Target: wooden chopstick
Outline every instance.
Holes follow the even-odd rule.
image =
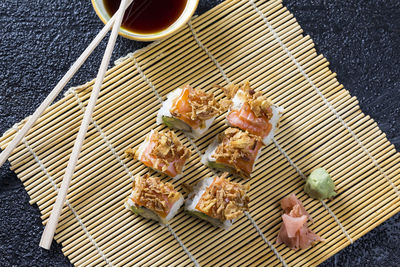
[[[60,190],[58,192],[57,198],[52,210],[50,217],[47,223],[39,244],[42,248],[49,249],[57,226],[59,217],[67,195],[69,185],[75,170],[76,165],[87,130],[92,118],[92,114],[102,85],[103,81],[111,56],[126,8],[128,3],[130,4],[133,0],[122,0],[119,8],[115,15],[116,17],[112,30],[96,79],[89,101],[87,105],[81,125],[68,163],[62,182]]]
[[[111,28],[115,21],[117,13],[110,18],[110,19],[103,28],[88,46],[71,67],[50,93],[32,115],[24,125],[17,133],[15,136],[5,149],[1,152],[0,157],[0,167],[3,165],[13,151],[15,149],[37,120],[43,113],[48,106],[52,103],[55,98],[66,85],[77,71],[79,70],[82,65],[102,40]]]

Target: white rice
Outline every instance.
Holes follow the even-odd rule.
[[[170,111],[174,99],[180,96],[180,95],[183,89],[179,88],[167,94],[167,98],[162,104],[162,106],[158,112],[156,121],[157,125],[159,125],[163,123],[162,117],[164,116],[169,117],[173,117]],[[205,121],[205,127],[203,128],[199,128],[195,129],[191,127],[188,125],[191,130],[191,132],[186,132],[188,136],[194,139],[201,137],[209,128],[212,124],[215,118],[215,117],[212,118]],[[182,121],[182,122],[186,124],[186,123]]]
[[[206,178],[198,182],[194,188],[193,187],[193,192],[190,193],[185,203],[185,209],[190,211],[195,210],[196,210],[195,207],[200,199],[202,195],[205,191],[207,187],[209,187],[212,183],[214,179],[211,177],[207,178]]]
[[[204,154],[201,158],[201,163],[205,164],[203,165],[208,165],[208,162],[214,162],[217,160],[211,156],[214,154],[214,153],[219,144],[218,135],[208,147]]]
[[[228,112],[229,114],[230,110],[240,110],[243,105],[245,101],[245,95],[243,91],[241,90],[239,90],[235,95],[233,99],[232,100],[232,104],[231,108]]]
[[[192,127],[192,138],[198,138],[202,136],[205,132],[207,132],[210,127],[214,121],[215,119],[215,117],[213,117],[205,121],[205,127],[203,128],[193,129]]]
[[[200,218],[206,220],[209,222],[213,225],[224,229],[227,230],[232,226],[233,220],[227,220],[223,222],[217,219],[211,217],[203,213],[197,209],[196,210],[196,206],[199,201],[201,197],[204,193],[207,187],[209,187],[212,183],[214,179],[215,178],[209,177],[211,178],[206,178],[197,183],[197,185],[193,188],[193,192],[191,192],[185,202],[185,210],[189,211],[190,212],[198,212],[205,215],[206,216]]]
[[[171,208],[165,219],[165,223],[166,223],[172,219],[178,212],[180,208],[183,204],[184,203],[184,199],[182,195],[180,198],[180,199],[175,202]]]
[[[282,107],[273,104],[271,107],[272,111],[272,117],[269,121],[273,127],[267,136],[263,138],[263,142],[266,146],[267,145],[271,142],[277,129],[279,120],[284,110]],[[232,107],[228,110],[228,114],[229,114],[231,110],[240,110],[243,105],[245,101],[244,94],[243,90],[239,90],[236,94],[232,100]],[[227,120],[227,125],[231,126],[228,121]]]
[[[266,137],[263,138],[263,143],[266,145],[270,143],[274,137],[275,132],[276,132],[278,127],[278,123],[282,114],[284,111],[283,107],[277,106],[278,105],[273,105],[271,106],[272,110],[272,117],[269,122],[271,123],[272,127],[271,131],[269,133]]]
[[[157,125],[159,125],[163,123],[162,118],[164,116],[168,117],[172,117],[170,110],[171,109],[173,100],[179,96],[181,94],[182,90],[183,89],[179,88],[171,92],[167,95],[167,99],[164,101],[163,102],[161,107],[159,111],[158,112],[156,121]]]
[[[145,151],[146,147],[148,146],[152,135],[153,135],[154,131],[155,130],[151,130],[150,133],[145,136],[145,139],[139,146],[136,153],[138,153],[138,160],[140,161],[144,151]]]

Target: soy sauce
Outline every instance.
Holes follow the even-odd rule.
[[[156,33],[164,30],[174,23],[181,15],[185,8],[187,0],[134,0],[132,4],[126,9],[122,23],[122,27],[130,31],[141,34],[145,34]],[[109,15],[112,16],[118,9],[121,1],[119,0],[104,0],[105,7]]]

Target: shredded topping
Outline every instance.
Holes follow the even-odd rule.
[[[139,153],[138,148],[129,148],[125,151],[126,155],[133,157],[134,159],[139,160]]]
[[[196,207],[199,210],[212,217],[222,221],[235,219],[241,216],[245,210],[248,210],[249,196],[248,198],[247,192],[250,188],[249,184],[243,185],[238,183],[232,182],[228,179],[226,179],[228,173],[224,173],[219,177],[215,177],[213,182],[205,191],[201,197]]]
[[[272,111],[271,107],[272,103],[270,99],[263,95],[262,92],[258,91],[257,92],[251,89],[249,81],[245,81],[244,83],[237,85],[231,84],[226,87],[220,87],[224,92],[228,99],[233,99],[237,92],[239,93],[241,98],[248,103],[251,109],[257,117],[266,116],[269,120],[272,116]]]
[[[163,172],[167,170],[169,163],[173,161],[174,166],[177,171],[181,170],[185,162],[190,156],[190,150],[184,146],[182,144],[173,131],[168,130],[165,132],[161,132],[155,131],[150,139],[156,143],[153,149],[150,154],[154,159],[153,166],[158,166],[162,165],[162,170]],[[178,160],[180,159],[184,159],[184,161]]]
[[[236,128],[228,128],[222,133],[218,136],[220,143],[215,151],[212,156],[217,160],[224,161],[235,167],[238,172],[242,171],[240,170],[238,160],[249,161],[254,158],[254,152],[257,147],[261,141],[260,137],[247,133],[249,132],[242,131]]]
[[[147,174],[143,176],[137,175],[135,179],[133,184],[132,199],[136,204],[143,206],[156,212],[161,215],[166,216],[172,206],[182,195],[177,191],[176,191],[171,183],[162,183],[158,177],[152,177]]]
[[[152,165],[156,168],[160,168],[161,172],[166,172],[171,164],[172,163],[177,173],[180,173],[187,159],[190,157],[191,153],[189,149],[182,144],[173,131],[167,130],[162,132],[154,131],[150,138],[149,145],[151,148],[146,158],[151,161]],[[137,149],[130,149],[126,150],[127,154],[132,156],[139,161],[139,153]]]
[[[213,93],[209,92],[206,92],[202,90],[196,89],[188,85],[182,87],[183,91],[188,90],[189,92],[187,101],[190,107],[187,111],[183,112],[183,114],[180,114],[176,111],[172,111],[171,114],[176,117],[183,116],[195,121],[196,120],[205,121],[214,117],[219,114],[228,109],[229,105],[225,101],[221,101],[217,102]]]

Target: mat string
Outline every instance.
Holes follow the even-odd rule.
[[[133,182],[134,178],[134,177],[127,167],[121,159],[114,148],[106,135],[101,128],[93,118],[92,120],[93,124],[94,124],[96,129],[99,133],[111,151],[112,153],[118,161],[124,168],[132,180]],[[193,256],[184,245],[182,241],[181,241],[173,230],[168,224],[167,228],[183,249],[185,252],[195,265],[195,266],[199,266],[199,265],[196,260]],[[76,90],[72,90],[70,91],[76,98],[79,106],[82,110],[83,113],[85,109],[79,97],[75,91]],[[161,97],[157,94],[157,96],[162,103],[162,101]],[[135,64],[137,64],[136,60],[135,59]]]
[[[190,21],[187,24],[191,32],[194,39],[198,45],[207,55],[219,70],[221,74],[225,80],[227,84],[231,83],[230,79],[228,78],[225,72],[219,63],[215,58],[209,51],[202,43],[198,37],[196,32],[194,30]],[[283,258],[272,244],[270,241],[268,241],[256,223],[246,211],[246,215],[249,220],[253,226],[257,231],[257,232],[263,240],[271,249],[277,257],[281,262],[283,266],[287,266]]]
[[[189,29],[190,29],[195,40],[198,45],[208,56],[213,62],[219,70],[229,85],[229,83],[231,83],[230,79],[227,76],[224,70],[219,63],[215,58],[203,44],[202,44],[192,26],[190,22],[188,22]],[[307,179],[306,178],[302,172],[288,155],[279,145],[275,138],[272,139],[279,152],[287,159],[291,166],[295,168],[296,172],[300,174],[300,175],[303,179]],[[325,202],[322,201],[322,203],[325,208],[334,219],[341,229],[342,231],[349,240],[352,245],[353,241],[337,217]]]
[[[400,193],[397,187],[386,174],[382,169],[379,164],[375,159],[373,155],[367,150],[357,136],[347,124],[341,117],[329,101],[325,97],[319,89],[310,78],[301,65],[292,54],[285,44],[282,41],[279,36],[273,28],[266,17],[260,9],[256,5],[253,0],[249,0],[249,2],[254,9],[260,16],[263,20],[274,37],[285,52],[296,66],[300,72],[308,82],[311,86],[317,93],[343,126],[345,127],[354,139],[357,142],[364,152],[370,159],[377,168],[382,175],[388,182],[392,187],[399,198],[400,198]]]
[[[270,248],[276,256],[280,261],[284,267],[288,266],[287,265],[284,260],[276,249],[272,244],[264,235],[261,230],[258,226],[257,224],[251,216],[246,210],[244,213],[252,225],[256,230],[263,240]],[[202,155],[200,151],[193,141],[192,139],[187,136],[187,137],[189,141],[193,146],[198,155],[201,157]],[[210,168],[214,175],[219,175],[220,173],[214,169]]]
[[[264,236],[254,220],[249,216],[247,216],[252,224],[254,228],[255,228],[262,238],[273,251],[278,258],[284,266],[287,266],[285,262],[278,252],[270,242]],[[162,98],[161,98],[152,82],[149,80],[139,65],[135,57],[132,58],[138,71],[143,79],[149,86],[155,94],[160,102],[161,104],[162,102]],[[210,59],[215,63],[222,73],[224,73],[222,68],[216,60],[208,51],[203,45],[201,45],[202,49],[206,49],[203,51],[207,51],[207,55],[209,55]],[[194,148],[197,153],[201,156],[201,152],[200,151],[196,145],[192,140],[192,139],[187,136],[186,136]],[[188,22],[189,27],[197,43],[199,44],[200,42],[195,34],[190,22]],[[226,75],[223,75],[228,84],[230,81]],[[182,247],[185,251],[186,252],[185,248],[182,244]],[[188,250],[187,253],[191,253]],[[179,242],[179,239],[176,240]],[[213,173],[215,174],[214,170]]]
[[[96,249],[97,251],[103,259],[108,265],[109,266],[113,266],[113,265],[108,259],[89,232],[82,221],[77,213],[71,204],[68,199],[65,200],[66,204],[71,211],[83,230],[86,235],[92,243]],[[33,156],[36,162],[39,166],[42,171],[44,172],[53,188],[57,194],[59,189],[54,180],[51,176],[42,162],[33,150],[24,137],[22,140],[23,143],[29,151]]]
[[[156,96],[160,103],[161,104],[163,103],[162,98],[158,93],[154,85],[153,84],[147,77],[136,60],[134,56],[130,58],[134,61],[137,70],[142,78],[148,85]],[[172,229],[169,225],[167,227],[170,232],[176,240],[181,246],[184,251],[196,266],[200,266],[193,255],[190,252]],[[199,151],[196,146],[195,148],[199,153]],[[186,137],[191,141],[191,140],[187,135]],[[191,144],[195,145],[193,142]]]
[[[293,63],[290,61],[291,58],[293,60],[290,56],[292,55],[285,53],[285,49],[280,49],[279,42],[275,42],[273,34],[275,28],[273,28],[271,32],[269,31],[267,26],[265,26],[265,20],[268,24],[269,14],[274,14],[270,16],[278,16],[282,18],[282,21],[280,19],[278,24],[281,25],[280,23],[285,23],[285,27],[280,26],[276,28],[276,36],[280,37],[285,43],[282,42],[281,46],[286,44],[289,49],[289,43],[286,44],[286,36],[290,37],[291,40],[290,43],[295,42],[296,45],[303,43],[306,38],[299,38],[302,37],[300,26],[296,22],[291,14],[290,15],[286,8],[281,5],[281,1],[273,1],[268,3],[263,0],[248,1],[239,1],[230,2],[235,4],[237,8],[239,6],[240,8],[246,8],[239,12],[236,13],[236,10],[240,10],[235,8],[230,10],[232,12],[228,12],[226,14],[222,14],[221,11],[224,12],[227,10],[225,5],[223,7],[209,13],[208,15],[203,17],[209,19],[206,21],[206,25],[203,24],[203,26],[208,27],[207,25],[215,25],[215,20],[217,25],[220,25],[219,22],[224,22],[226,16],[228,18],[235,18],[231,16],[231,14],[235,16],[237,15],[245,18],[245,19],[251,19],[251,23],[257,23],[257,25],[261,25],[262,28],[264,24],[265,28],[260,32],[257,31],[257,36],[259,36],[259,39],[253,41],[258,46],[259,45],[260,47],[257,47],[257,51],[261,51],[267,52],[266,55],[269,61],[270,55],[269,52],[264,50],[259,40],[268,37],[268,40],[273,40],[271,41],[274,44],[274,47],[278,47],[279,52],[271,51],[271,54],[281,57],[277,59],[282,60],[282,58],[285,58],[285,63],[287,61],[290,66],[290,74],[286,74],[286,71],[283,73],[285,76],[282,77],[285,79],[286,75],[289,76],[295,75],[296,79],[300,77],[301,83],[299,87],[295,86],[296,88],[303,88],[304,90],[307,90],[307,94],[311,94],[316,99],[325,98],[324,103],[320,102],[321,108],[324,108],[325,111],[328,106],[329,110],[327,111],[329,113],[331,110],[333,116],[333,122],[335,118],[335,116],[338,117],[339,127],[341,127],[340,123],[347,122],[347,124],[343,126],[346,127],[348,123],[348,126],[353,127],[351,124],[355,120],[347,121],[346,115],[342,115],[340,109],[342,106],[336,107],[335,100],[331,100],[331,96],[328,97],[329,94],[331,93],[325,92],[327,89],[322,89],[328,87],[328,88],[333,88],[335,86],[335,90],[339,90],[341,94],[339,98],[336,98],[336,95],[334,96],[335,99],[342,99],[342,96],[345,95],[347,98],[348,92],[342,89],[342,87],[338,87],[335,85],[330,85],[332,81],[338,83],[336,82],[333,74],[328,74],[331,73],[326,64],[330,64],[328,62],[317,69],[324,68],[318,71],[315,75],[319,75],[320,72],[324,71],[324,74],[321,77],[325,77],[325,75],[330,75],[324,79],[331,79],[329,82],[327,80],[323,80],[323,85],[319,85],[319,82],[317,83],[317,80],[314,80],[314,72],[308,72],[309,67],[313,69],[315,67],[316,68],[319,65],[313,63],[311,60],[312,65],[309,66],[308,63],[303,63],[300,61],[300,58],[294,58],[294,60],[298,60],[301,64]],[[59,149],[52,149],[53,141],[49,142],[45,140],[45,136],[42,135],[43,129],[47,131],[49,130],[51,131],[54,130],[54,127],[47,126],[46,123],[47,119],[54,119],[54,115],[60,114],[60,112],[65,112],[67,110],[76,109],[76,102],[71,95],[71,98],[64,99],[56,103],[54,106],[50,108],[48,116],[42,119],[46,119],[45,121],[38,124],[38,129],[35,130],[32,134],[36,139],[29,138],[27,144],[23,143],[24,145],[28,149],[28,151],[33,157],[28,158],[29,154],[27,155],[24,148],[21,148],[23,150],[16,152],[16,155],[10,160],[14,169],[18,172],[18,176],[22,181],[25,181],[24,183],[28,187],[27,191],[30,196],[34,198],[31,200],[33,204],[36,199],[43,196],[42,190],[44,190],[48,193],[55,193],[48,188],[51,183],[50,187],[53,187],[56,192],[58,189],[54,182],[51,180],[53,178],[57,181],[56,177],[46,177],[48,174],[53,175],[51,170],[52,168],[58,168],[58,162],[55,162],[52,160],[48,162],[44,156],[41,153],[44,153],[44,155],[52,155],[60,150]],[[146,72],[149,70],[150,73],[150,68],[152,68],[152,71],[156,71],[157,75],[156,77],[164,77],[163,71],[159,72],[159,68],[153,69],[153,65],[147,69],[147,64],[152,64],[152,61],[157,61],[154,64],[159,65],[157,64],[158,61],[164,62],[164,59],[166,59],[168,64],[171,62],[171,64],[178,64],[183,61],[176,61],[178,63],[174,63],[176,57],[172,58],[172,61],[167,60],[169,56],[172,56],[176,54],[170,54],[171,53],[180,52],[175,50],[174,45],[178,44],[178,46],[182,44],[183,47],[187,47],[187,44],[190,46],[191,52],[187,54],[178,54],[178,60],[180,58],[180,55],[185,55],[184,59],[182,56],[183,60],[193,55],[192,50],[194,50],[194,53],[198,53],[195,55],[201,57],[201,70],[213,71],[209,75],[213,75],[214,72],[214,76],[211,77],[215,77],[215,68],[211,67],[211,69],[209,64],[210,62],[207,62],[207,59],[204,58],[204,55],[201,55],[201,52],[197,50],[197,44],[193,44],[193,39],[191,37],[188,29],[184,30],[175,37],[172,38],[166,38],[167,40],[166,44],[163,43],[162,46],[158,49],[158,47],[153,48],[150,51],[143,53],[136,53],[140,51],[137,50],[129,54],[127,57],[122,58],[115,62],[116,65],[121,64],[122,66],[120,66],[113,68],[109,71],[109,74],[114,79],[119,76],[121,70],[123,75],[127,75],[123,73],[136,71],[132,67],[135,67],[134,61],[130,59],[135,56],[136,58],[134,59],[142,65],[146,73],[149,75],[148,77],[155,82],[156,81],[154,77]],[[376,152],[376,151],[381,151],[375,149],[375,146],[370,147],[370,144],[373,143],[373,140],[369,141],[369,136],[367,140],[361,138],[361,133],[358,133],[355,128],[354,133],[357,134],[355,137],[352,135],[347,134],[346,129],[339,128],[341,132],[344,133],[343,138],[340,139],[342,140],[346,138],[346,140],[352,141],[357,141],[352,143],[352,154],[362,155],[364,161],[368,162],[368,169],[374,172],[374,180],[379,182],[379,187],[382,190],[382,187],[385,186],[385,191],[388,188],[384,178],[381,175],[385,177],[387,182],[391,184],[393,189],[389,189],[383,193],[387,196],[388,194],[393,194],[394,191],[399,197],[398,187],[395,184],[398,184],[395,182],[394,174],[390,172],[390,168],[394,169],[390,166],[394,166],[391,164],[392,161],[388,162],[388,159],[383,162],[382,157],[386,157],[386,154],[383,155],[383,152]],[[76,225],[75,220],[72,215],[69,219],[74,223],[74,227],[80,232],[75,235],[68,238],[69,241],[72,238],[72,241],[79,236],[79,239],[76,240],[80,240],[84,238],[89,234],[85,231],[86,227],[84,226],[87,225],[87,230],[91,229],[88,222],[85,221],[84,214],[81,213],[78,208],[77,204],[74,202],[74,207],[79,214],[79,219],[82,219],[85,224],[83,225],[83,232],[79,231],[82,226],[81,224],[80,226]],[[316,260],[310,255],[306,256],[306,259],[313,260],[314,262],[318,261],[325,260],[327,256],[331,255],[339,250],[338,249],[344,248],[342,244],[346,244],[343,242],[343,243],[332,242],[330,244],[334,244],[329,248],[320,250],[319,248],[316,249],[322,254],[316,258],[320,258],[320,260]],[[368,216],[368,221],[366,220],[367,218],[362,218],[362,222],[366,223],[368,226],[373,225],[375,226],[384,219],[387,219],[390,214],[393,215],[392,205],[390,210],[392,213],[386,212],[386,210],[382,210],[382,215],[380,213],[375,213],[373,217],[379,216],[379,222],[378,219],[372,218],[372,216]],[[207,34],[205,34],[211,36],[212,39],[208,37],[203,37],[203,30],[198,30],[198,39],[201,39],[207,47],[209,47],[210,51],[214,52],[213,46],[210,46],[207,45],[210,40],[214,45],[219,43],[215,43],[218,42],[218,36],[216,40],[215,37],[212,37],[215,31],[212,28],[210,32],[210,29],[206,28]],[[280,160],[278,155],[277,161],[279,159],[279,164],[284,164],[282,166],[285,170],[290,170],[292,167],[298,172],[297,170],[301,172],[300,168],[294,164],[297,161],[297,157],[294,157],[293,162],[289,157],[281,158]],[[253,253],[258,253],[258,254],[253,254],[253,256],[256,255],[258,259],[261,250],[262,252],[266,250],[265,246],[262,246],[262,242],[268,243],[264,240],[265,236],[259,227],[257,231],[262,239],[257,240],[257,244],[260,244],[260,247],[257,246],[257,250],[254,250]],[[82,93],[90,95],[90,87],[93,81],[87,83],[88,85],[83,85],[78,87],[76,90],[79,96],[82,96]],[[111,256],[104,245],[115,245],[112,243],[113,240],[109,240],[104,244],[96,237],[96,240],[99,241],[98,245],[105,249],[106,254],[110,257],[109,260],[115,263],[114,254]],[[88,258],[89,256],[91,257],[89,260],[92,261],[96,258],[96,261],[104,259],[102,257],[98,257],[102,255],[98,253],[98,250],[94,251],[90,249],[91,252],[83,259],[80,262]],[[356,229],[361,229],[356,231],[360,233],[361,230],[361,236],[371,229],[370,227],[366,228],[364,226],[367,226],[360,223],[354,224],[355,227],[360,227]],[[10,136],[3,136],[15,134],[15,129],[12,128],[3,135],[2,145],[6,145],[7,140]],[[140,94],[151,94],[146,85],[138,87]],[[214,57],[210,58],[220,71],[222,76],[224,76],[223,69],[221,73],[222,68]],[[343,182],[351,186],[348,190],[351,190],[353,193],[355,188],[358,188],[358,183],[356,187],[352,187],[353,181],[350,179],[350,181],[347,179]],[[29,178],[32,176],[30,173],[32,169],[42,171],[42,174],[38,173],[33,180]],[[107,158],[108,165],[103,166],[109,166],[113,164],[115,165],[116,161],[112,160],[115,155]],[[165,82],[170,84],[175,80],[175,81],[182,78],[176,77],[169,79],[169,75]],[[185,257],[180,259],[187,261],[187,260],[184,255],[181,254],[182,251],[172,251],[174,255],[181,255],[180,257]],[[302,259],[297,257],[287,259],[289,265],[289,262],[298,262]],[[240,22],[242,26],[239,28],[246,29],[248,21],[244,20]],[[124,256],[129,255],[128,257],[131,257],[132,260],[132,256],[130,256],[131,251],[124,250],[121,253],[125,254],[119,254]],[[221,47],[222,51],[229,51],[230,43]],[[108,105],[107,110],[112,112],[114,119],[118,114],[111,111],[113,107]],[[240,74],[242,76],[246,75],[241,72],[240,71],[242,68],[239,68],[238,73],[236,69],[234,70],[235,76]],[[359,198],[355,204],[363,206],[365,204],[362,202],[364,198],[360,199]],[[140,243],[131,245],[132,248],[137,249],[137,247],[144,248]],[[111,144],[114,145],[114,139],[118,137],[112,137],[111,134],[106,137],[110,138],[109,141],[112,142]],[[75,250],[77,246],[79,249],[82,245],[81,241],[79,243],[73,243],[74,247],[73,248]],[[57,124],[54,125],[60,125],[61,122],[61,126],[63,122],[67,121],[67,119],[64,120],[58,120],[58,118],[56,117]],[[261,72],[256,72],[260,74],[260,79],[265,79],[269,77],[262,74],[262,69]],[[54,136],[57,138],[59,133],[65,133],[65,130],[69,129],[63,129],[63,131],[55,132]],[[229,63],[226,64],[237,64],[232,62],[237,61],[228,57]],[[66,256],[70,257],[71,250],[69,249],[64,253]],[[16,127],[23,125],[26,122],[26,119],[21,121]],[[101,135],[95,138],[101,143],[101,139],[105,139]],[[396,202],[398,199],[397,197],[390,198],[390,204],[392,203],[392,200]],[[43,208],[41,204],[41,210],[48,208],[48,202],[44,203],[45,207]],[[275,27],[274,19],[269,22],[272,27]],[[109,90],[109,88],[105,88],[107,94],[112,93],[112,90]],[[127,164],[128,167],[129,165],[124,157],[121,155],[121,159]],[[173,257],[169,254],[165,258],[168,258],[170,262]],[[354,213],[352,213],[353,210],[349,212],[351,217],[348,218],[354,218]],[[97,122],[99,122],[99,128],[102,123],[100,118],[97,118]],[[226,76],[222,80],[219,78],[219,80],[224,83],[227,80]],[[250,62],[252,64],[256,62],[259,62],[258,59],[255,59]],[[231,75],[231,70],[227,67],[227,74]],[[337,221],[335,214],[332,213],[329,214]],[[286,159],[289,163],[294,163],[289,166],[285,164]],[[363,186],[361,189],[364,188],[364,184],[368,187],[369,183],[367,184],[364,183],[364,180],[362,180]],[[192,146],[195,147],[196,151],[199,155],[202,154],[198,151],[197,146]],[[67,153],[67,150],[64,149],[60,149],[62,153]],[[335,227],[334,223],[330,223],[328,227]],[[96,234],[93,230],[90,230],[94,238]],[[240,47],[246,48],[249,47],[247,44],[242,46],[242,43]],[[136,79],[140,76],[135,73],[135,83],[136,84]],[[386,146],[390,145],[387,140],[384,140]],[[196,64],[198,62],[197,57],[196,60],[193,60],[193,64]],[[261,19],[265,14],[265,17],[268,17],[268,20]],[[378,128],[374,125],[374,131],[379,131]],[[102,211],[101,215],[104,215],[108,210]],[[280,82],[282,80],[280,75],[279,78],[276,82]],[[316,86],[319,86],[317,88],[312,87],[314,81]],[[221,61],[221,64],[225,67],[225,61]],[[40,143],[43,139],[46,142],[43,145]],[[288,150],[288,153],[292,156],[292,150]],[[111,230],[111,231],[116,229],[114,227],[119,225],[115,224]],[[359,113],[362,112],[357,108],[357,117]],[[220,53],[214,55],[219,59]],[[280,62],[280,61],[275,61],[275,56],[272,58],[274,61],[271,62]],[[373,202],[368,200],[368,203],[376,203],[374,199]],[[163,231],[163,236],[166,234],[169,235],[166,231]],[[204,21],[203,19],[196,23],[203,23]],[[29,148],[36,150],[34,151],[36,154],[33,153]],[[307,52],[309,48],[309,42],[307,43]],[[322,202],[324,207],[327,206],[325,202]],[[33,142],[34,140],[39,140],[39,143]],[[349,232],[351,232],[350,226],[346,225],[346,227],[349,227]],[[282,179],[285,179],[287,175],[282,176]],[[361,148],[365,149],[360,151],[360,147],[358,147],[360,144]],[[260,12],[256,12],[258,8],[257,8],[258,5]],[[221,18],[219,16],[221,13],[224,17]],[[129,129],[124,129],[124,133],[129,130]],[[47,154],[47,149],[49,149],[50,154]],[[268,169],[268,166],[263,166],[263,168]],[[249,5],[252,3],[255,5],[253,7]],[[197,29],[198,24],[193,25]],[[253,33],[251,32],[248,35],[253,36]],[[363,136],[366,136],[365,132],[362,132]],[[329,251],[329,254],[324,254],[326,251]],[[145,258],[151,258],[151,254]],[[146,52],[147,48],[144,49],[140,49]],[[64,137],[59,138],[60,140],[64,140]],[[140,79],[143,79],[142,77],[137,80],[140,83]],[[307,75],[307,73],[311,76],[304,76],[304,74]],[[38,193],[41,193],[41,196],[37,196]],[[361,207],[356,209],[359,210],[361,212]],[[118,259],[125,259],[119,256]],[[290,26],[286,26],[290,21]],[[323,56],[319,55],[319,58],[323,58]],[[188,138],[189,141],[192,142],[192,139]],[[116,145],[116,149],[121,147]],[[329,215],[325,216],[329,220]],[[274,256],[270,260],[275,260]],[[135,98],[132,99],[137,99],[136,94],[135,94]],[[385,163],[388,163],[388,166],[385,166]],[[67,204],[73,204],[68,201]],[[152,235],[152,232],[149,232],[149,235]],[[233,5],[228,6],[230,9]],[[295,57],[296,55],[294,52],[292,52]],[[302,73],[302,70],[304,68],[304,73]],[[319,90],[321,94],[317,94]],[[117,123],[113,125],[121,125]],[[204,250],[204,246],[200,244]],[[281,32],[286,32],[282,35]],[[220,57],[225,57],[226,54]],[[206,65],[203,67],[203,62]],[[191,69],[188,74],[191,74]],[[160,92],[160,95],[163,96],[163,94]],[[281,150],[277,149],[282,154]],[[394,156],[389,159],[394,159]],[[32,163],[32,158],[35,161]],[[274,165],[271,166],[275,168],[276,166]],[[325,98],[324,94],[328,96]],[[147,102],[154,101],[154,99]],[[284,253],[282,256],[286,257]],[[128,259],[124,260],[126,263]],[[360,136],[358,141],[357,137]],[[342,161],[336,161],[335,162],[342,162]],[[77,254],[73,253],[72,256]],[[268,9],[268,13],[265,10]],[[237,43],[236,41],[232,45]],[[290,53],[292,50],[288,50]],[[146,64],[142,62],[148,62]],[[300,67],[300,71],[297,70]],[[278,69],[277,72],[281,72]],[[164,83],[164,80],[160,82]],[[278,88],[284,88],[280,86]],[[351,102],[351,106],[354,102]],[[40,149],[36,145],[40,146]],[[117,150],[121,154],[121,151]],[[119,160],[117,164],[120,164]],[[290,187],[294,187],[291,184]],[[71,208],[67,205],[67,208]],[[358,210],[356,214],[359,214]],[[71,216],[67,213],[67,216]],[[256,220],[262,220],[262,218]],[[271,243],[275,243],[272,240]],[[90,242],[90,246],[93,242]],[[160,248],[154,251],[158,251]],[[150,45],[155,44],[155,43],[152,43]],[[338,215],[339,219],[341,216]],[[292,37],[296,39],[291,39]],[[246,58],[247,58],[247,53],[246,53]],[[337,113],[335,109],[337,108]],[[340,114],[342,117],[338,116]],[[369,124],[371,120],[368,121]],[[352,140],[352,138],[357,138]],[[91,150],[93,146],[90,147]],[[376,161],[374,157],[376,156]],[[91,162],[88,160],[86,162]],[[382,164],[382,169],[380,164]],[[365,176],[368,177],[366,173]],[[75,215],[74,212],[71,213]],[[329,229],[334,229],[334,228],[329,228]],[[257,237],[252,237],[257,239]],[[119,253],[119,251],[114,253]],[[310,53],[312,52],[311,48]],[[240,59],[242,56],[239,56]],[[308,84],[311,83],[311,86]],[[282,143],[282,146],[285,145]],[[365,144],[365,147],[362,145]],[[104,150],[107,152],[107,149]],[[134,173],[134,170],[131,171]],[[45,174],[45,177],[42,175]],[[260,224],[260,227],[263,226]],[[91,241],[91,238],[88,239]],[[95,257],[93,260],[92,257]],[[304,263],[304,260],[301,261]],[[313,45],[311,41],[311,45]],[[172,69],[174,65],[172,65]],[[68,104],[64,106],[64,104]],[[279,139],[279,143],[281,140]],[[95,143],[94,145],[99,143]],[[122,180],[124,176],[122,176]],[[384,206],[386,208],[387,205]],[[260,213],[264,213],[260,211]],[[254,235],[254,231],[252,231]],[[169,234],[174,235],[172,233]],[[303,253],[301,257],[303,257]],[[311,77],[313,80],[310,79]],[[329,87],[327,86],[328,83]],[[42,168],[41,163],[43,166]],[[358,190],[356,191],[357,194]],[[85,234],[82,236],[83,233]],[[234,21],[236,23],[236,20]],[[189,43],[186,42],[189,41]],[[219,47],[217,48],[219,50]],[[315,52],[312,53],[315,54]],[[158,87],[157,84],[155,84]],[[136,88],[133,88],[135,90]],[[343,121],[345,119],[346,121]],[[352,134],[352,132],[349,133]],[[348,164],[345,165],[348,166]],[[108,196],[111,197],[111,195]],[[222,243],[220,245],[223,245]],[[120,247],[120,245],[117,246]],[[143,262],[143,260],[140,261]]]
[[[105,143],[106,143],[108,147],[114,156],[127,173],[132,180],[134,180],[134,177],[124,162],[123,162],[113,146],[112,145],[107,136],[95,120],[92,118],[93,124]],[[183,243],[178,237],[171,227],[171,226],[167,225],[167,228],[169,231],[179,244],[192,262],[197,266],[200,266],[194,257],[189,251]],[[69,204],[68,200],[66,200],[67,205],[69,206],[71,210],[77,218],[78,221],[81,225],[85,232],[103,257],[107,264],[112,265],[104,255],[98,247],[95,241],[87,231],[87,230],[78,216],[71,206]],[[27,147],[34,156],[36,161],[38,162],[42,170],[48,177],[51,183],[57,188],[54,183],[49,173],[45,170],[44,166],[37,157],[31,149],[27,145]],[[74,88],[70,88],[66,93],[66,95],[70,93],[74,95],[79,106],[84,113],[85,108]],[[162,102],[162,98],[160,97],[156,91],[155,92],[158,99]],[[156,89],[149,80],[150,87],[154,90]],[[140,69],[140,67],[134,59],[136,67]],[[143,72],[142,77],[146,78]],[[131,58],[133,54],[129,56]]]
[[[304,180],[306,180],[306,176],[303,173],[298,167],[291,159],[288,155],[280,146],[274,138],[273,141],[275,145],[277,148],[287,160],[290,164],[303,179]],[[350,242],[352,244],[353,244],[353,240],[352,239],[345,229],[341,222],[340,221],[334,213],[325,202],[325,201],[322,200],[320,201],[324,207],[334,219]]]
[[[158,93],[156,89],[152,83],[147,77],[144,73],[136,60],[137,59],[133,56],[132,55],[132,60],[134,61],[136,68],[138,71],[143,80],[146,82],[156,96],[160,103],[162,104],[163,101],[161,96]]]
[[[204,51],[219,70],[220,70],[221,74],[225,80],[229,85],[230,81],[230,80],[226,75],[219,63],[215,58],[209,51],[202,43],[198,38],[198,37],[192,26],[191,22],[189,20],[187,24],[191,32],[194,39],[200,48]]]
[[[171,226],[170,225],[166,225],[166,227],[174,238],[176,239],[185,252],[192,261],[196,267],[200,267],[199,263],[197,261],[194,257],[186,247],[177,235],[173,230]]]
[[[284,267],[288,266],[285,262],[284,260],[276,249],[268,239],[266,239],[266,238],[261,230],[255,221],[248,212],[244,212],[249,221],[251,222],[253,226],[264,241],[270,248],[281,262]]]
[[[120,157],[104,132],[98,124],[94,118],[92,118],[92,122],[96,129],[99,133],[101,137],[117,160],[131,179],[133,181],[134,181],[134,177],[132,173],[131,173],[129,169]],[[76,99],[79,106],[83,113],[85,112],[85,108],[78,95],[75,90],[71,90],[70,92],[74,95]]]

